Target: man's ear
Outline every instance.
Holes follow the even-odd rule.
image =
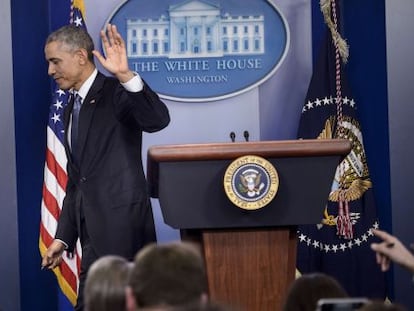
[[[80,49],[79,49],[75,52],[78,57],[79,61],[79,62],[81,65],[85,65],[88,61],[88,54],[86,50],[82,48]]]
[[[129,286],[127,286],[125,290],[126,309],[128,311],[136,311],[137,309],[137,305],[136,300],[133,294],[132,288]]]

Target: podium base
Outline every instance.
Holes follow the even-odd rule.
[[[296,227],[279,227],[277,228],[266,228],[231,230],[227,229],[217,230],[181,230],[182,239],[200,243],[205,258],[210,298],[216,301],[243,311],[273,311],[281,310],[289,288],[295,277],[296,265]]]

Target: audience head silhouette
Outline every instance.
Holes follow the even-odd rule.
[[[207,281],[205,271],[204,261],[199,248],[195,244],[188,242],[173,242],[164,244],[150,244],[137,253],[127,292],[128,310],[161,308],[179,306],[190,304],[201,304],[207,302]]]
[[[125,259],[119,256],[106,255],[100,258],[92,264],[88,272],[84,290],[85,304],[85,311],[102,311],[125,310],[126,306],[125,293],[128,282],[131,269],[131,264]]]
[[[344,288],[334,278],[322,273],[312,273],[310,274],[305,274],[296,279],[291,286],[288,293],[283,310],[286,311],[312,311],[316,310],[318,300],[322,298],[339,298],[348,297],[348,296]]]

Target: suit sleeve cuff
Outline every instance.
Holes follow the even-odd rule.
[[[55,240],[60,242],[65,246],[65,250],[69,249],[68,248],[68,244],[62,240],[60,239],[55,239]]]
[[[137,72],[134,72],[134,77],[132,78],[128,81],[124,83],[121,83],[121,84],[127,91],[136,93],[142,91],[144,86],[143,82],[140,76]]]

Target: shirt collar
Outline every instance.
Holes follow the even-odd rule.
[[[81,96],[82,100],[83,101],[88,93],[98,73],[97,69],[95,68],[91,75],[88,78],[83,84],[77,93]]]

